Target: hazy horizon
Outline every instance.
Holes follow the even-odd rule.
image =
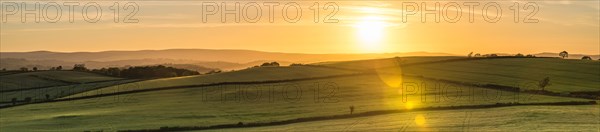
[[[463,56],[466,54],[470,53],[470,52],[454,53],[443,52],[421,51],[396,52],[392,52],[370,53],[334,53],[315,53],[305,52],[307,53],[299,52],[290,52],[270,51],[266,51],[246,49],[212,49],[192,48],[169,48],[165,49],[148,49],[130,50],[124,49],[120,50],[116,49],[110,50],[86,51],[60,51],[44,50],[22,51],[0,51],[4,53],[22,53],[39,52],[43,52],[66,53],[88,53],[111,52],[120,52],[143,51],[154,51],[177,50],[201,50],[224,51],[253,51],[262,52],[275,53],[298,54],[312,54],[316,55],[321,54],[385,54],[408,53],[438,53],[447,54],[455,56]],[[481,53],[482,54],[519,54],[517,53],[526,54],[541,54],[550,53],[557,54],[562,51],[544,51],[542,52],[523,53],[519,52],[518,53],[514,52],[501,52]],[[589,54],[585,53],[573,52],[567,51],[571,54],[594,55],[600,55],[600,53],[595,53]],[[472,51],[475,54],[480,52]]]

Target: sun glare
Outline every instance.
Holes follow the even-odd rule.
[[[383,17],[377,16],[367,16],[359,19],[359,21],[353,26],[356,28],[357,32],[357,37],[362,50],[370,52],[374,52],[381,51],[383,48],[383,41],[385,33],[385,29],[387,24],[384,19]]]
[[[409,110],[413,109],[415,104],[411,101],[407,101],[405,104],[405,108]]]
[[[426,120],[424,116],[422,114],[418,114],[415,118],[415,124],[419,126],[424,126],[426,124]]]

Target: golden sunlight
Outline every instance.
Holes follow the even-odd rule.
[[[360,46],[363,51],[372,52],[378,52],[382,50],[383,48],[383,42],[385,33],[385,29],[387,24],[384,17],[378,16],[366,16],[359,19],[359,21],[353,26],[356,28],[357,36],[358,37]]]
[[[415,106],[415,104],[411,101],[407,101],[405,104],[405,108],[409,110],[413,109]]]
[[[418,114],[415,118],[415,123],[419,126],[424,126],[426,122],[426,121],[425,117],[421,114]]]

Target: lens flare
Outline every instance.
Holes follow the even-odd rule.
[[[426,122],[426,121],[425,117],[421,114],[420,114],[416,116],[415,119],[415,123],[416,125],[421,127],[424,126],[425,126]]]

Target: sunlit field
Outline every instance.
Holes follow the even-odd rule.
[[[556,59],[530,59],[518,58],[471,60],[462,58],[442,57],[414,58],[410,57],[360,61],[320,63],[312,66],[268,67],[259,67],[236,71],[205,75],[148,80],[91,89],[77,87],[81,92],[59,98],[57,102],[47,102],[0,109],[3,114],[0,124],[3,130],[19,131],[34,130],[81,131],[91,130],[98,131],[160,129],[190,127],[207,127],[226,124],[244,124],[277,122],[291,120],[302,120],[306,118],[324,117],[318,120],[301,121],[297,123],[282,125],[271,125],[248,129],[252,131],[277,130],[298,130],[302,131],[347,129],[354,130],[410,131],[433,130],[486,130],[490,129],[502,131],[536,127],[554,119],[564,119],[561,124],[551,126],[568,128],[583,127],[587,130],[596,130],[595,125],[599,108],[595,105],[573,106],[549,105],[558,102],[586,102],[594,100],[583,98],[555,95],[548,95],[532,92],[522,92],[534,86],[524,85],[517,91],[490,87],[469,85],[470,81],[499,84],[512,86],[510,80],[498,78],[521,79],[520,83],[537,83],[536,75],[507,72],[486,73],[487,69],[494,68],[501,72],[504,65],[493,65],[496,61],[501,62],[511,61],[516,68],[543,63],[554,68],[541,68],[536,71],[546,73],[557,79],[550,91],[579,91],[570,87],[561,87],[561,79],[579,75],[587,72],[564,72],[558,63],[570,63],[571,67],[576,66],[582,71],[599,62],[564,61]],[[600,90],[592,72],[589,79],[578,80],[587,91]],[[465,111],[468,115],[470,123],[465,126],[464,121]],[[517,124],[530,120],[536,123],[524,125]],[[565,119],[561,113],[576,114]],[[443,66],[444,70],[429,70],[437,66]],[[465,71],[465,75],[446,71]],[[224,127],[216,130],[238,131]],[[471,80],[459,77],[469,77],[483,80]],[[455,80],[467,83],[458,83],[446,80]],[[427,78],[433,74],[439,78]],[[551,130],[551,128],[541,128],[538,130]],[[349,107],[354,107],[351,115]],[[435,108],[447,108],[442,111]],[[498,121],[487,121],[492,118]]]

